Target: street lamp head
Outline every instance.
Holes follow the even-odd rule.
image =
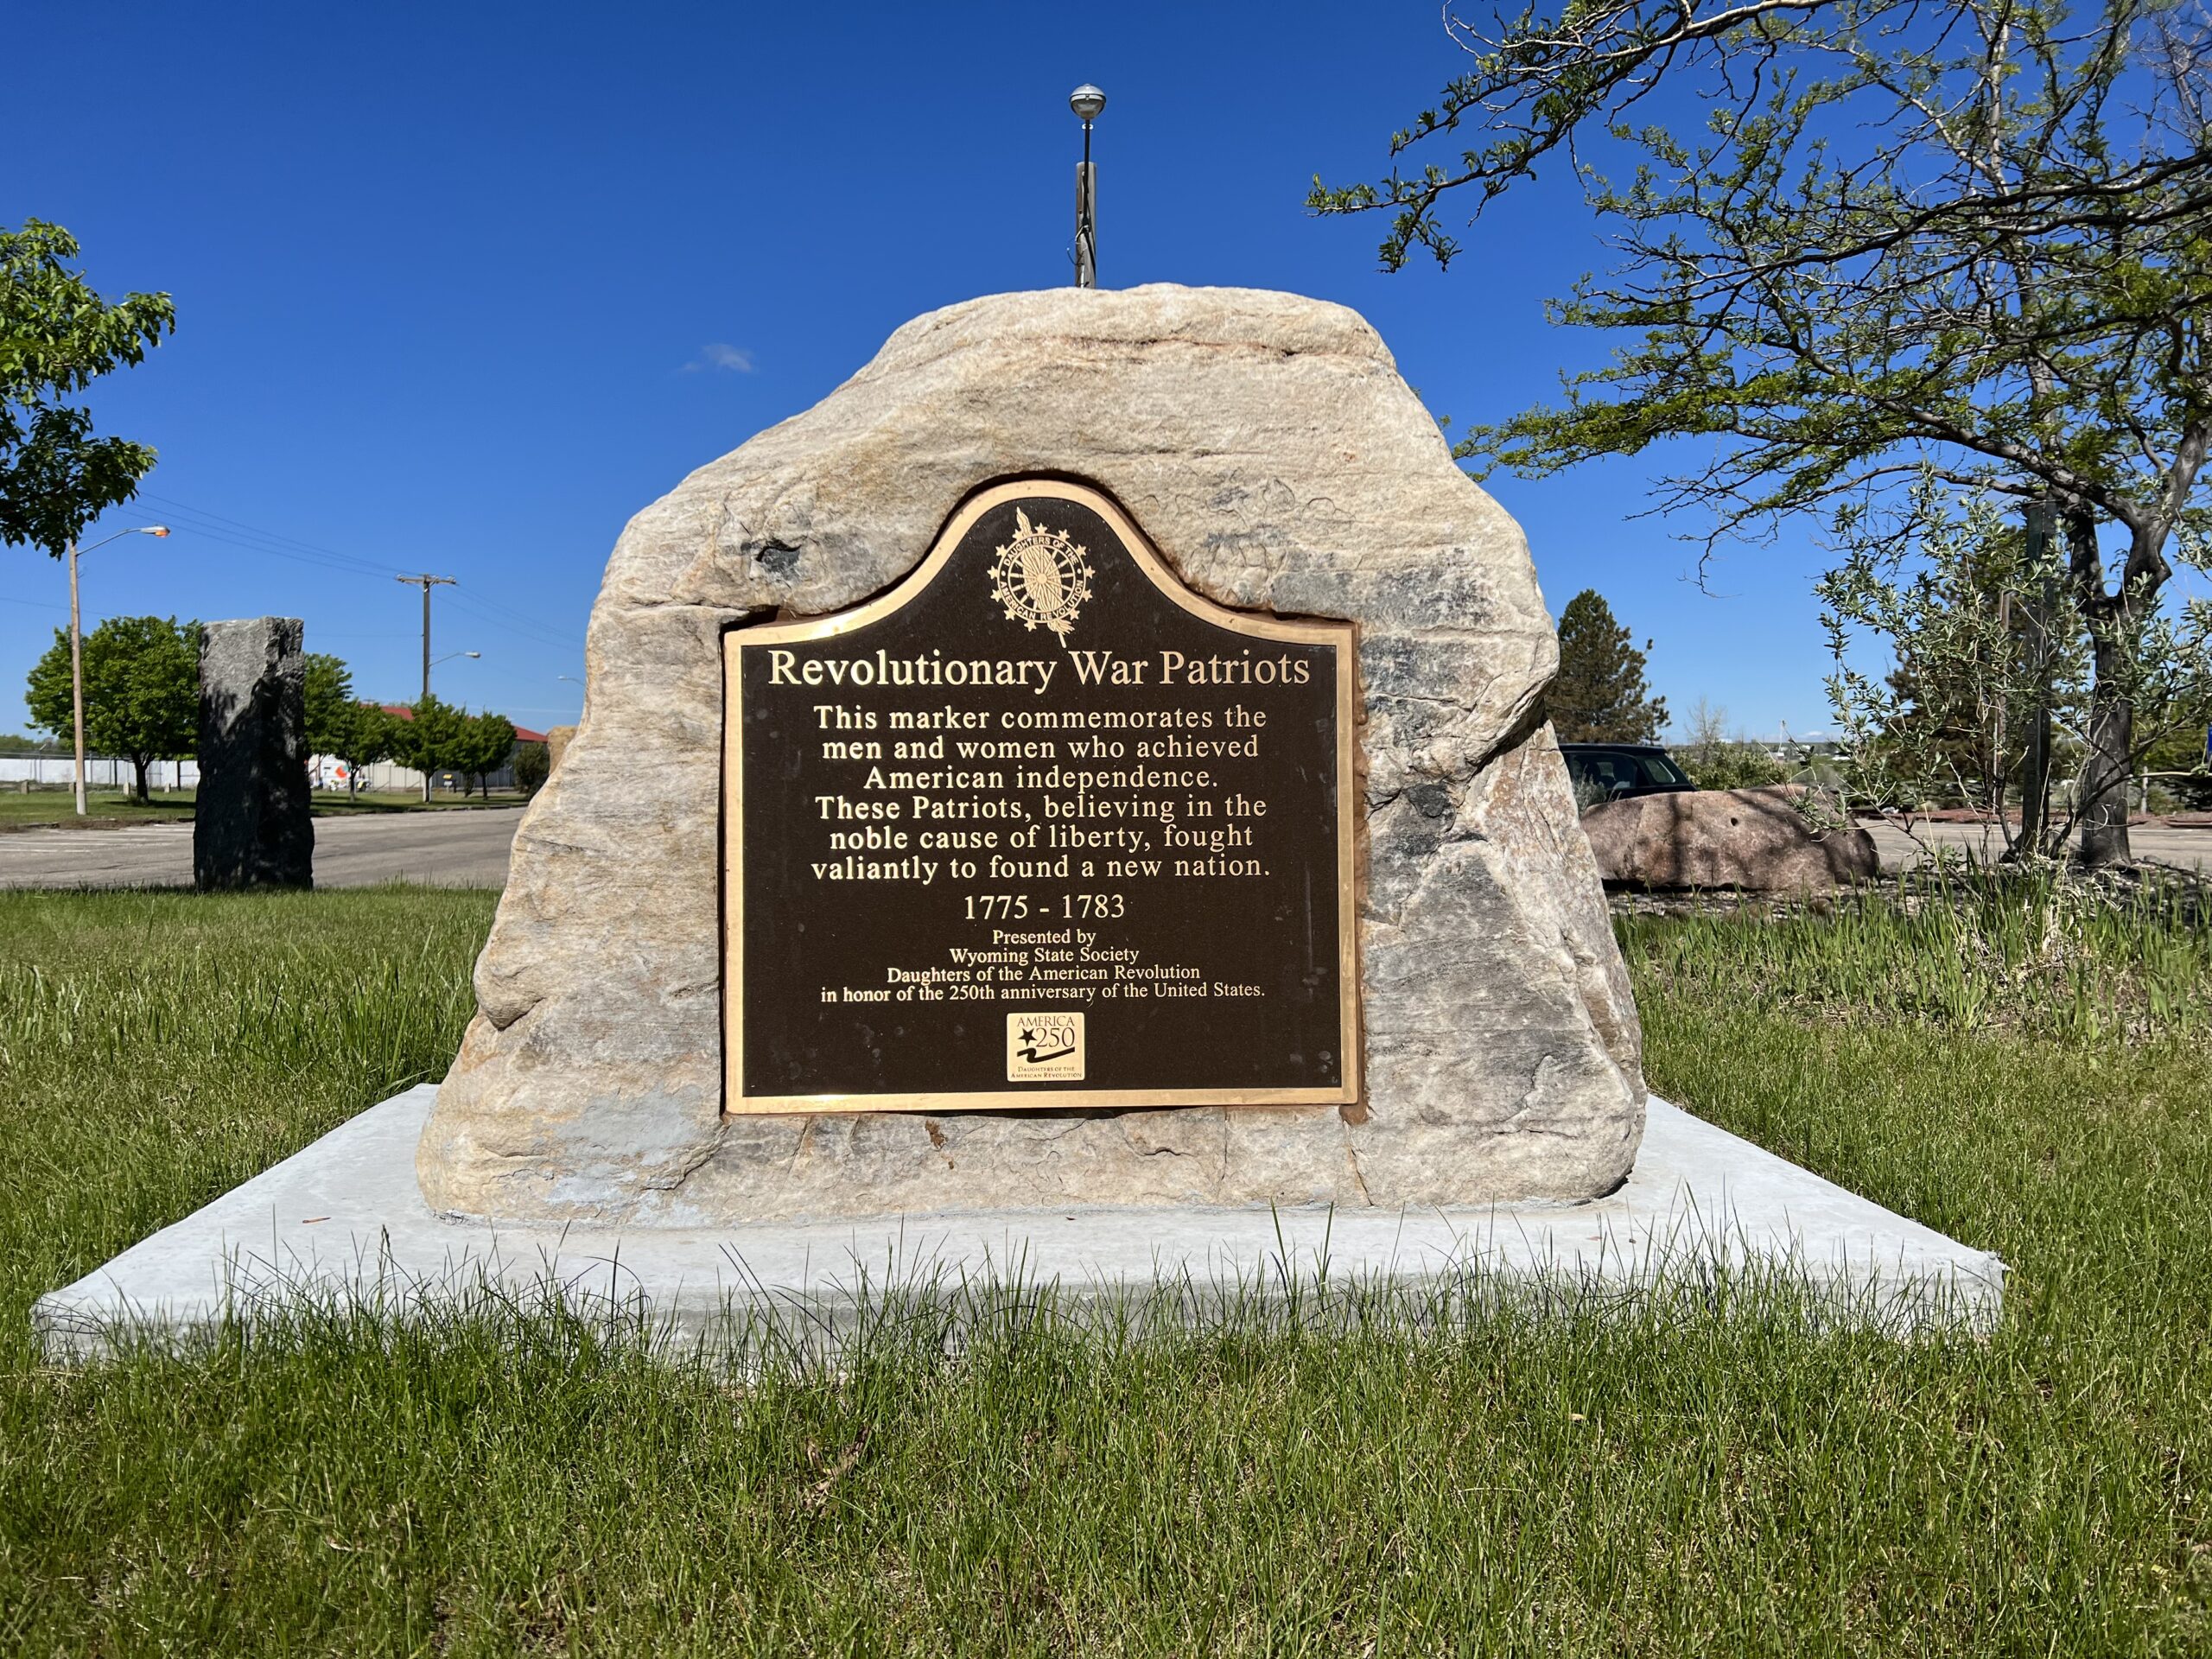
[[[1095,85],[1085,83],[1074,90],[1069,96],[1070,107],[1087,125],[1096,118],[1107,104],[1106,95]]]
[[[140,533],[145,533],[158,537],[167,537],[171,532],[167,525],[155,525],[151,526],[141,527]]]

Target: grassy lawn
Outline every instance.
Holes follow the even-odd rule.
[[[466,797],[442,791],[434,793],[433,799],[426,804],[416,792],[362,792],[351,798],[344,791],[317,791],[312,795],[315,814],[319,817],[345,816],[349,813],[385,813],[398,811],[474,810],[490,806],[520,806],[527,798],[519,791],[495,791],[488,797],[474,793]]]
[[[2200,1654],[2212,1650],[2212,1087],[2207,1071],[2208,931],[2182,914],[2016,926],[2001,915],[1641,920],[1629,930],[1656,1089],[1738,1132],[2008,1261],[2016,1270],[1998,1334],[1900,1345],[1739,1311],[1547,1319],[1475,1302],[1427,1332],[1388,1316],[1345,1340],[1263,1326],[1133,1342],[1046,1320],[982,1334],[950,1361],[925,1319],[880,1332],[834,1375],[775,1370],[753,1382],[661,1368],[556,1316],[433,1328],[337,1323],[76,1370],[43,1367],[26,1338],[29,1303],[401,1084],[441,1071],[459,1037],[491,894],[392,890],[232,899],[117,893],[0,896],[0,1649],[28,1652],[848,1653]]]
[[[191,792],[154,791],[152,804],[142,806],[124,791],[87,790],[88,817],[102,824],[189,821],[194,810]],[[73,799],[71,791],[41,788],[27,793],[0,786],[0,830],[69,824],[74,821]]]
[[[439,793],[427,807],[417,793],[367,793],[350,798],[343,791],[315,791],[311,798],[315,817],[480,808],[486,805],[522,805],[524,798],[517,792],[495,792],[490,798]],[[124,791],[87,791],[88,822],[100,826],[191,820],[196,791],[152,791],[150,804],[142,804]],[[67,790],[39,789],[27,794],[0,788],[0,830],[14,828],[76,826],[73,795]]]

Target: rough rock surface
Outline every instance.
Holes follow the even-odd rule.
[[[1773,892],[1826,887],[1877,876],[1880,868],[1872,838],[1854,823],[1822,827],[1807,811],[1808,791],[1784,785],[1763,788],[1658,794],[1602,803],[1584,814],[1582,823],[1603,877],[1610,883],[1653,888],[1695,888]]]
[[[547,733],[548,772],[558,766],[569,744],[577,733],[578,728],[574,725],[560,725],[550,728]]]
[[[474,976],[480,1008],[423,1138],[417,1168],[431,1205],[449,1213],[683,1223],[971,1207],[1331,1202],[1392,1206],[1600,1194],[1625,1177],[1642,1132],[1640,1033],[1595,868],[1541,703],[1557,646],[1519,527],[1463,474],[1375,332],[1348,309],[1278,293],[1157,286],[1116,292],[1069,289],[984,298],[918,318],[825,401],[698,471],[631,523],[615,548],[589,627],[587,705],[579,733],[523,820],[498,920]],[[1011,475],[1073,472],[1118,498],[1191,587],[1225,606],[1357,620],[1362,629],[1366,1101],[1357,1107],[747,1117],[721,1114],[717,802],[725,627],[848,608],[912,569],[963,497]]]
[[[200,659],[199,781],[194,835],[195,885],[202,890],[311,887],[315,836],[305,747],[303,625],[299,619],[265,617],[207,623]]]

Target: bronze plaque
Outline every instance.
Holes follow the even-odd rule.
[[[1359,1090],[1352,747],[1356,704],[1353,625],[1232,612],[1190,592],[1111,499],[1080,485],[1037,479],[990,487],[961,507],[919,568],[878,600],[839,615],[736,629],[726,636],[724,946],[726,1109],[743,1113],[1351,1103]]]

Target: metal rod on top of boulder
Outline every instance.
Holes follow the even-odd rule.
[[[1090,156],[1092,124],[1106,105],[1106,96],[1097,86],[1085,83],[1070,93],[1070,107],[1083,122],[1084,155],[1077,173],[1076,243],[1075,246],[1076,286],[1094,289],[1097,286],[1095,244],[1096,173]]]

